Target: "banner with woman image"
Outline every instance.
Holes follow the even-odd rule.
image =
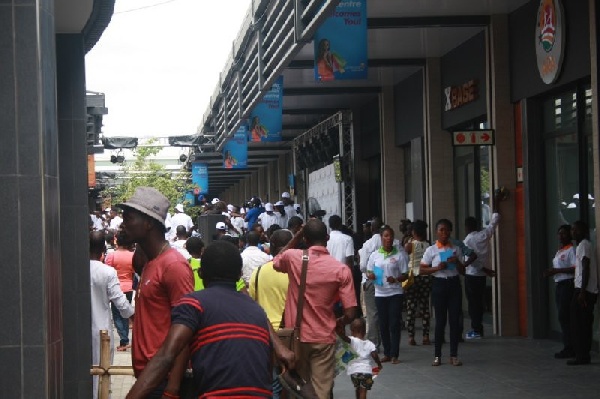
[[[248,127],[245,125],[241,125],[237,132],[236,132],[232,138],[228,139],[223,148],[222,155],[223,153],[223,165],[225,169],[247,169],[248,147]]]
[[[192,165],[192,185],[194,186],[192,195],[196,197],[202,194],[208,194],[209,190],[208,164],[204,163],[194,162]]]
[[[248,121],[249,129],[249,141],[256,142],[270,142],[281,141],[283,97],[282,89],[283,81],[283,76],[280,76],[273,84],[270,90],[266,92],[262,98],[254,108],[251,113]]]
[[[322,82],[341,80],[366,79],[368,75],[367,21],[367,11],[366,0],[352,1],[342,0],[336,8],[333,14],[323,23],[314,36],[315,80]]]

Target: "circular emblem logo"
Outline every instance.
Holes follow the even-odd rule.
[[[540,76],[546,84],[550,84],[556,81],[559,75],[561,69],[563,57],[563,48],[565,41],[565,34],[563,12],[562,5],[559,0],[540,0],[537,17],[535,42],[537,59],[537,64]]]

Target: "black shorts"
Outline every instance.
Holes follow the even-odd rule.
[[[353,384],[355,388],[363,388],[367,390],[371,389],[373,385],[373,378],[372,374],[358,373],[356,373],[351,375],[351,379]]]

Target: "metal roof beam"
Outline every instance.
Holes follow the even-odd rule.
[[[409,28],[445,27],[468,27],[487,26],[490,22],[490,15],[461,15],[459,16],[433,16],[411,17],[384,17],[378,18],[376,17],[367,19],[367,25],[368,29],[386,29]]]

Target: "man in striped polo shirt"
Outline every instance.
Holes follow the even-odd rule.
[[[202,267],[200,272],[206,288],[183,297],[173,309],[171,329],[163,345],[141,374],[128,395],[128,399],[142,398],[168,374],[175,359],[182,349],[189,346],[194,377],[195,396],[201,399],[214,397],[259,398],[270,398],[272,381],[271,356],[272,343],[279,358],[289,366],[294,367],[294,357],[272,333],[272,329],[262,308],[247,295],[236,291],[236,283],[241,276],[242,260],[236,247],[227,241],[216,241],[207,247],[202,257]]]

